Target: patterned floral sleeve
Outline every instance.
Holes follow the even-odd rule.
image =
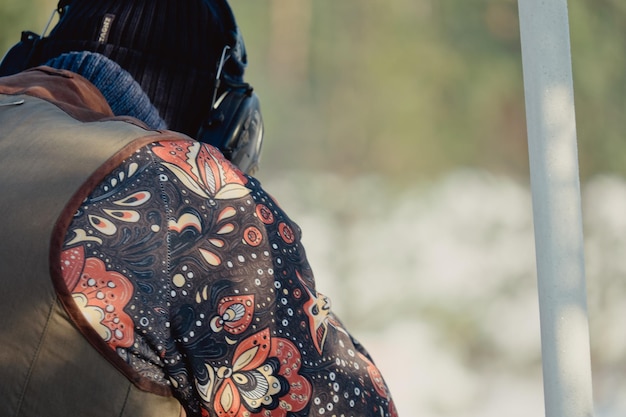
[[[137,151],[105,179],[83,203],[68,230],[63,250],[64,279],[80,311],[112,352],[143,379],[169,388],[183,405],[188,416],[397,416],[384,380],[366,352],[349,334],[331,311],[330,300],[315,289],[313,276],[300,241],[300,231],[256,180],[234,169],[216,149],[188,140],[171,140],[151,144]]]

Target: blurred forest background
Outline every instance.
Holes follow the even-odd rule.
[[[516,0],[231,0],[250,56],[247,78],[261,98],[267,134],[259,177],[304,230],[305,244],[322,293],[330,295],[339,314],[370,351],[387,379],[401,416],[511,417],[543,414],[543,402],[537,297],[518,15]],[[626,333],[622,318],[626,313],[626,180],[626,3],[622,0],[568,0],[585,226],[594,391],[597,417],[626,416]],[[53,0],[3,0],[0,10],[0,51],[5,51],[18,40],[21,29],[41,32],[57,2]]]
[[[367,0],[298,0],[232,0],[245,39],[250,61],[247,77],[261,97],[268,131],[262,176],[290,169],[329,170],[345,175],[377,174],[404,183],[437,176],[457,167],[477,167],[523,179],[527,178],[527,158],[517,2],[513,0]],[[626,173],[626,155],[622,133],[626,124],[624,87],[626,79],[626,3],[619,0],[569,0],[581,170],[583,180],[599,173]],[[24,28],[40,33],[56,4],[55,0],[4,0],[0,9],[0,51],[15,43]]]

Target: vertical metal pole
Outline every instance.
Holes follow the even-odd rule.
[[[519,9],[531,179],[539,296],[545,405],[547,417],[587,417],[593,415],[593,406],[583,247],[582,220],[572,73],[567,4],[567,0],[518,0]]]

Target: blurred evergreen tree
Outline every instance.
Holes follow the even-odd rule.
[[[476,0],[468,3],[451,0],[386,0],[303,1],[290,23],[292,37],[274,27],[290,19],[271,21],[272,9],[293,9],[289,0],[257,1],[253,7],[246,0],[232,0],[251,50],[252,62],[249,74],[262,95],[269,128],[264,170],[311,169],[328,169],[345,174],[380,173],[401,181],[436,175],[456,167],[479,167],[526,179],[528,174],[525,120],[517,4],[516,0]],[[581,170],[583,179],[605,171],[626,175],[625,153],[623,144],[625,99],[624,91],[626,4],[618,0],[569,0]],[[280,68],[269,51],[273,48],[271,32],[276,32],[305,43],[289,45],[309,64],[305,79],[294,82],[288,78],[289,68]],[[287,44],[273,47],[287,48]]]
[[[570,4],[572,51],[580,161],[583,178],[605,172],[626,175],[626,10],[626,3],[619,0],[578,0]]]
[[[528,170],[517,2],[513,0],[475,0],[467,3],[454,0],[340,0],[255,0],[231,0],[247,44],[250,60],[248,78],[261,97],[267,128],[267,138],[261,175],[273,175],[293,169],[328,170],[345,175],[380,174],[401,182],[438,175],[456,167],[478,167],[526,179]],[[626,175],[625,129],[626,91],[626,3],[620,0],[569,0],[571,36],[582,179],[604,172]],[[21,30],[41,31],[57,2],[53,0],[4,0],[0,8],[0,54],[18,41]]]
[[[335,1],[323,0],[298,2],[300,9],[290,24],[292,35],[258,37],[255,26],[271,32],[278,31],[275,20],[268,27],[260,21],[268,17],[249,9],[248,2],[234,0],[232,4],[238,13],[241,26],[255,34],[246,37],[252,57],[250,75],[258,79],[254,84],[262,91],[268,116],[268,141],[265,156],[266,167],[328,169],[348,175],[371,172],[411,180],[417,176],[434,175],[459,166],[475,166],[523,174],[527,166],[517,5],[514,0],[479,0],[461,3],[451,0]],[[306,39],[308,44],[291,45],[308,63],[307,78],[298,83],[288,82],[284,75],[289,69],[279,68],[267,50],[273,50],[272,39]],[[286,0],[263,1],[266,10],[280,9],[285,13]],[[309,36],[302,36],[301,31],[309,31]]]

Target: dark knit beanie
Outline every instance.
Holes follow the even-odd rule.
[[[47,37],[43,39],[33,65],[40,65],[67,52],[78,51],[91,51],[105,56],[116,62],[136,80],[157,109],[169,128],[194,137],[210,107],[218,61],[225,45],[233,45],[237,30],[232,11],[225,0],[59,0],[60,20]],[[229,59],[224,69],[234,80],[242,80],[245,63],[245,51],[240,60]]]
[[[60,69],[65,69],[80,74],[96,86],[105,98],[116,116],[132,116],[142,121],[152,129],[167,129],[166,123],[160,118],[158,110],[153,106],[150,99],[131,75],[116,63],[102,55],[91,52],[84,51],[67,53],[46,62],[45,65]]]

